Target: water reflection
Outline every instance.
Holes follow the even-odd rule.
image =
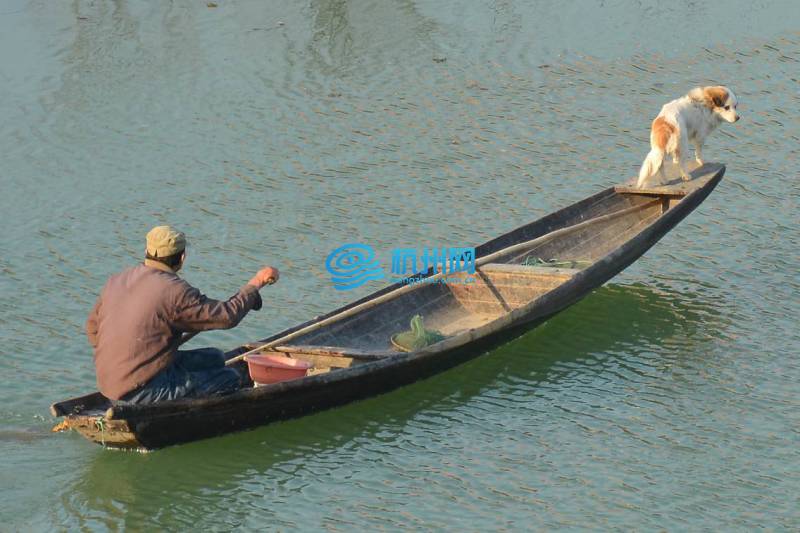
[[[313,16],[313,36],[309,44],[313,59],[329,72],[334,72],[340,68],[347,67],[349,62],[355,59],[353,55],[354,38],[348,15],[348,0],[322,0],[311,4],[315,12]]]
[[[410,438],[422,442],[434,440],[438,428],[417,425],[422,420],[444,420],[447,425],[463,423],[464,407],[490,397],[499,402],[515,402],[522,392],[525,402],[536,402],[537,388],[570,387],[582,395],[581,386],[625,366],[644,373],[643,366],[659,372],[659,365],[681,364],[680,358],[692,358],[703,351],[703,345],[727,325],[713,303],[695,294],[678,293],[641,285],[611,285],[598,290],[588,298],[533,331],[465,365],[392,393],[315,415],[246,432],[143,454],[97,450],[84,474],[64,497],[71,521],[82,515],[103,516],[105,521],[123,526],[146,523],[162,527],[188,524],[190,520],[212,520],[211,516],[236,502],[269,494],[276,506],[294,494],[302,497],[317,473],[342,467],[354,458],[379,449],[385,458]],[[653,348],[678,340],[694,347],[670,362],[650,353]]]
[[[350,75],[362,76],[381,71],[394,64],[406,54],[413,56],[425,50],[430,54],[435,46],[430,35],[437,26],[418,12],[415,3],[406,1],[390,2],[371,2],[347,0],[316,0],[309,6],[312,22],[312,33],[306,45],[310,58],[306,67],[318,74],[335,79],[342,79]],[[328,96],[342,96],[335,91]],[[349,87],[358,91],[361,87]],[[366,84],[376,81],[367,79]],[[414,37],[409,43],[409,35]]]

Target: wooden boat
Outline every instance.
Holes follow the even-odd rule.
[[[229,361],[244,368],[242,353],[275,353],[311,362],[314,370],[304,378],[263,386],[250,386],[227,396],[169,401],[150,405],[114,405],[98,392],[51,405],[52,415],[66,417],[60,427],[74,429],[90,440],[110,447],[152,449],[241,430],[322,410],[395,389],[460,364],[536,326],[583,297],[630,265],[701,203],[720,181],[726,168],[719,164],[706,164],[692,171],[691,181],[674,180],[667,185],[646,189],[617,185],[476,247],[476,270],[472,283],[436,283],[394,284],[339,309],[255,343],[246,344],[228,353]],[[391,336],[408,328],[411,317],[422,314],[426,327],[440,331],[446,339],[419,350],[403,353],[391,345]],[[557,268],[531,264],[531,258],[572,262],[575,268]],[[421,277],[431,282],[442,275],[430,271]]]

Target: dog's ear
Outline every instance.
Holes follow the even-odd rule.
[[[724,87],[718,86],[712,86],[710,87],[705,87],[703,91],[707,102],[711,103],[710,107],[723,107],[728,98],[728,91]]]

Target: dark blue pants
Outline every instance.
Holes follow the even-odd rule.
[[[224,352],[215,348],[202,348],[193,350],[178,351],[173,362],[144,385],[123,397],[122,401],[128,403],[145,404],[180,398],[197,398],[233,392],[241,387],[241,376],[237,370],[225,366]]]

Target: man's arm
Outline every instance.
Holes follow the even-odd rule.
[[[86,334],[87,334],[88,341],[93,348],[97,348],[98,319],[98,315],[102,298],[98,297],[97,301],[90,312],[85,325]]]
[[[254,278],[240,289],[236,294],[226,301],[220,301],[209,298],[202,294],[199,290],[184,282],[185,290],[179,295],[175,306],[174,323],[181,331],[192,332],[216,329],[227,329],[235,327],[251,309],[259,310],[263,304],[258,290],[266,284],[274,283],[278,277],[278,271],[269,267],[259,271]]]

